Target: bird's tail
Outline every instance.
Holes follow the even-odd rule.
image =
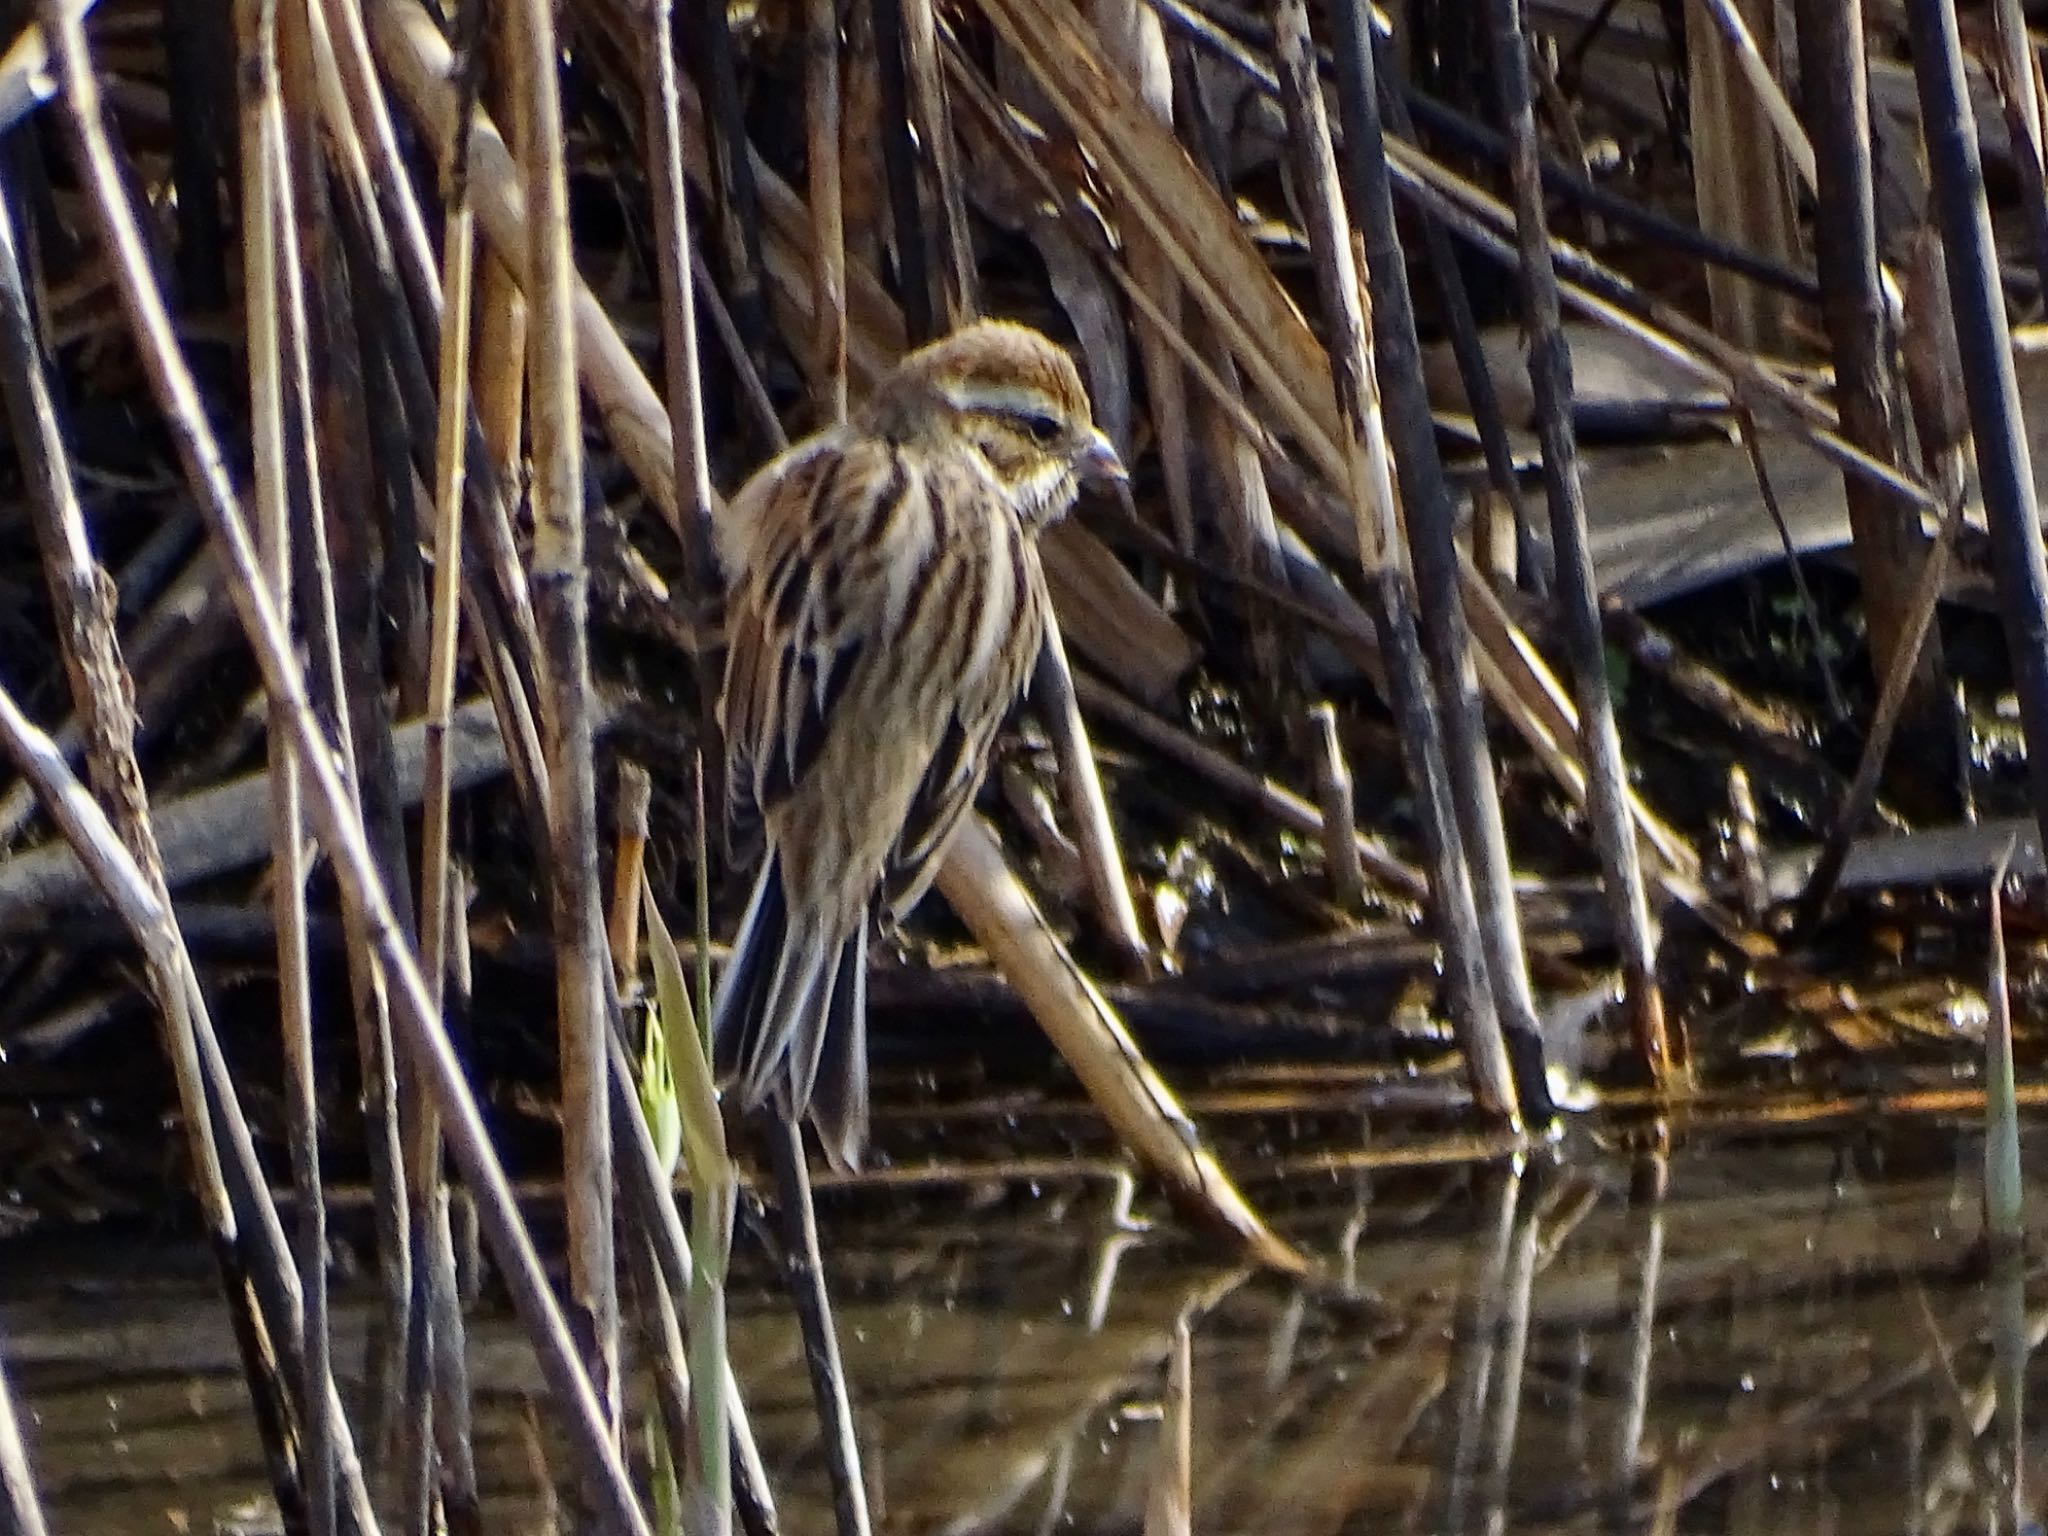
[[[771,853],[754,888],[714,1004],[712,1034],[718,1075],[736,1083],[742,1107],[750,1110],[773,1098],[790,1118],[808,1117],[816,1127],[829,1162],[844,1170],[857,1166],[867,1136],[867,1089],[865,1036],[867,923],[864,914],[851,935],[830,934],[805,914],[791,915],[777,856]]]

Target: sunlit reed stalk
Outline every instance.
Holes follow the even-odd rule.
[[[1308,747],[1313,762],[1322,822],[1321,832],[1328,878],[1336,904],[1345,912],[1358,912],[1365,898],[1363,872],[1358,856],[1352,776],[1340,740],[1334,707],[1326,701],[1311,707],[1308,722]]]
[[[423,978],[435,1006],[445,1018],[451,927],[461,921],[461,875],[451,864],[451,795],[448,734],[454,706],[460,638],[464,560],[463,517],[471,404],[469,341],[474,260],[474,214],[468,186],[468,125],[480,72],[482,0],[466,0],[457,15],[458,129],[450,138],[443,159],[442,321],[433,482],[432,575],[423,738],[418,955]],[[432,1505],[428,1476],[436,1444],[456,1447],[442,1480],[448,1501],[476,1498],[473,1454],[467,1445],[466,1371],[457,1370],[465,1329],[448,1284],[454,1270],[448,1194],[443,1171],[439,1115],[427,1095],[415,1093],[405,1128],[405,1181],[413,1214],[414,1258],[433,1282],[415,1325],[430,1337],[414,1343],[429,1387],[412,1406],[401,1457],[401,1488],[413,1530],[424,1530]],[[451,1420],[433,1434],[434,1418],[444,1407]]]
[[[651,0],[647,13],[651,31],[645,42],[645,118],[661,299],[663,355],[676,490],[672,519],[681,544],[687,592],[692,603],[704,603],[715,593],[719,578],[713,539],[713,495],[710,483],[702,404],[702,378],[697,332],[695,287],[691,262],[692,236],[683,166],[672,0]]]
[[[308,1525],[314,1536],[331,1536],[336,1529],[333,1430],[326,1387],[330,1371],[324,1192],[321,1185],[307,950],[306,861],[298,779],[278,701],[272,700],[270,730],[272,837],[271,897],[278,945],[279,1005],[293,1178],[299,1200],[298,1269],[304,1308],[304,1352],[301,1394],[304,1446],[299,1473]],[[280,269],[277,236],[289,215],[282,198],[287,171],[277,153],[282,147],[274,0],[238,0],[235,16],[241,97],[243,271],[257,526],[265,578],[281,613],[292,605],[292,544],[286,475],[283,362],[287,346],[279,313]]]
[[[1489,947],[1470,865],[1469,821],[1454,811],[1448,759],[1462,749],[1483,754],[1465,765],[1468,790],[1491,772],[1484,741],[1439,734],[1436,698],[1458,704],[1470,665],[1458,643],[1439,653],[1438,689],[1432,690],[1424,672],[1416,586],[1407,564],[1423,522],[1413,485],[1421,469],[1403,462],[1401,486],[1408,493],[1406,531],[1394,481],[1392,446],[1382,415],[1377,363],[1363,303],[1366,290],[1337,183],[1337,169],[1301,0],[1282,0],[1277,16],[1284,101],[1331,339],[1329,357],[1345,433],[1345,467],[1364,573],[1379,593],[1389,680],[1414,787],[1423,810],[1431,854],[1433,904],[1445,950],[1452,1013],[1477,1101],[1485,1112],[1513,1124],[1519,1113],[1517,1088],[1502,1037],[1501,980],[1491,975],[1507,946]],[[1348,149],[1355,165],[1372,157],[1379,143],[1352,127]],[[1353,83],[1349,96],[1371,96],[1369,55],[1366,84]],[[1399,251],[1381,249],[1375,255],[1399,263]]]
[[[1539,1060],[1541,1052],[1491,748],[1487,737],[1452,525],[1454,514],[1421,377],[1420,350],[1405,258],[1395,223],[1386,139],[1381,128],[1370,16],[1359,0],[1339,0],[1338,97],[1346,131],[1342,203],[1334,196],[1339,179],[1333,150],[1320,147],[1316,200],[1329,202],[1329,256],[1348,251],[1353,220],[1361,243],[1364,297],[1342,301],[1369,305],[1357,331],[1377,408],[1384,407],[1386,441],[1398,461],[1398,520],[1415,584],[1420,637],[1442,714],[1444,760],[1453,817],[1459,825],[1499,1029]],[[1540,1071],[1523,1071],[1503,1099],[1505,1061],[1483,1059],[1469,1066],[1483,1109],[1512,1121],[1519,1112],[1539,1119],[1544,1093]],[[1311,144],[1329,142],[1319,94],[1292,107],[1289,122],[1322,124]],[[1299,83],[1312,89],[1315,76],[1311,62]],[[1309,44],[1305,12],[1300,21],[1300,47]],[[1481,1041],[1482,1058],[1494,1049]]]
[[[1519,240],[1523,321],[1530,338],[1528,369],[1537,412],[1562,634],[1578,712],[1579,755],[1587,780],[1587,813],[1620,954],[1625,1003],[1639,1056],[1654,1082],[1667,1084],[1686,1069],[1682,1054],[1674,1054],[1656,974],[1655,939],[1628,798],[1628,776],[1615,717],[1588,532],[1585,492],[1573,418],[1571,359],[1563,329],[1557,281],[1549,250],[1528,59],[1531,46],[1522,0],[1491,0],[1495,85],[1510,144],[1510,167]]]
[[[221,454],[177,344],[105,131],[98,87],[81,26],[62,0],[44,0],[38,9],[63,105],[61,116],[86,199],[146,376],[189,486],[211,533],[221,570],[267,688],[291,704],[287,719],[313,822],[331,860],[344,902],[359,913],[366,946],[389,978],[395,1016],[447,1123],[451,1145],[467,1176],[504,1281],[526,1326],[582,1472],[604,1518],[635,1536],[648,1528],[629,1490],[622,1462],[499,1164],[484,1130],[474,1096],[446,1038],[395,916],[346,788],[311,709],[304,680],[275,604],[271,601]]]
[[[545,0],[529,0],[516,9],[517,81],[524,125],[529,429],[532,462],[533,598],[542,644],[541,709],[550,781],[548,885],[556,962],[562,1134],[571,1297],[584,1315],[591,1379],[614,1434],[618,1416],[618,1310],[613,1242],[611,1147],[603,1049],[608,1026],[597,886],[596,819],[581,417],[575,369],[574,289],[554,14]]]

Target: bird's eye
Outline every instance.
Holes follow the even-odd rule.
[[[1041,412],[1025,412],[1020,415],[1021,424],[1039,446],[1048,446],[1061,435],[1062,425],[1058,418],[1050,414]]]

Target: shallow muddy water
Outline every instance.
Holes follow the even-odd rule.
[[[1982,1257],[1978,1138],[1937,1119],[1902,1117],[1775,1131],[1680,1133],[1666,1158],[1625,1148],[1642,1136],[1586,1123],[1525,1171],[1429,1163],[1303,1172],[1304,1159],[1225,1145],[1251,1196],[1327,1270],[1309,1284],[1234,1272],[1163,1212],[1149,1231],[1123,1220],[1126,1189],[1099,1164],[1018,1176],[842,1188],[821,1195],[825,1240],[879,1530],[894,1532],[1137,1532],[1161,1452],[1161,1401],[1178,1319],[1189,1319],[1195,1532],[1960,1531],[2011,1528],[2010,1468],[2019,1466],[2022,1509],[2048,1468],[2048,1402],[2025,1351],[2048,1330],[2048,1290],[2039,1274]],[[199,1531],[263,1498],[265,1481],[224,1312],[202,1252],[133,1235],[21,1241],[0,1248],[0,1340],[52,1527],[62,1533]],[[830,1521],[795,1327],[758,1244],[743,1225],[733,1306],[733,1353],[789,1532],[823,1531]],[[552,1441],[530,1357],[488,1292],[473,1324],[478,1460],[492,1536],[547,1528]],[[371,1305],[359,1282],[339,1293],[336,1356],[359,1405]],[[2026,1127],[2031,1216],[2048,1216],[2048,1120]]]

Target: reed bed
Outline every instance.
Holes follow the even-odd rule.
[[[1977,950],[1929,962],[1914,945],[1990,874],[1993,1208],[2011,1238],[2031,953],[2008,954],[1998,886],[2048,844],[2048,614],[2023,325],[2048,301],[2048,209],[2038,51],[2012,3],[1966,36],[1951,5],[1754,5],[1411,4],[1393,27],[1360,0],[1146,0],[590,5],[264,0],[187,7],[40,0],[0,68],[0,365],[18,483],[0,505],[0,950],[0,1094],[98,1093],[108,1050],[151,1062],[134,1094],[174,1110],[183,1190],[216,1262],[282,1522],[293,1531],[482,1529],[463,1290],[472,1225],[540,1363],[562,1485],[604,1530],[776,1528],[723,1293],[742,1190],[774,1187],[846,1536],[871,1518],[800,1141],[761,1146],[721,1120],[696,1023],[753,854],[722,829],[715,526],[750,469],[855,403],[902,351],[981,313],[1025,318],[1074,345],[1103,423],[1140,476],[1135,508],[1085,507],[1045,547],[1057,614],[1016,736],[947,856],[935,901],[876,968],[882,1188],[1071,1155],[1156,1191],[1229,1260],[1299,1277],[1325,1271],[1207,1131],[1238,1113],[1411,1113],[1455,1133],[1439,1160],[1497,1164],[1553,1134],[1563,1092],[1704,1113],[1765,1078],[1762,1011],[1792,1017],[1799,1062],[1840,1046],[1913,1064],[1983,985]],[[368,1191],[379,1302],[368,1405],[343,1409],[329,1324],[329,1198],[344,1181]],[[1190,1529],[1189,1345],[1180,1333],[1149,1529]],[[1525,1294],[1555,1202],[1529,1204],[1510,1174],[1488,1295]],[[1952,989],[1850,1008],[1823,995],[1842,972]],[[1458,1403],[1460,1444],[1513,1443],[1512,1399]],[[35,1498],[0,1395],[0,1490],[27,1529]],[[1454,1467],[1455,1513],[1501,1505],[1500,1466]],[[1332,1176],[1396,1156],[1371,1142],[1277,1160]],[[626,1429],[636,1370],[656,1388],[646,1467]],[[1010,1106],[1002,1135],[945,1129],[975,1095]],[[1527,1317],[1484,1320],[1517,1377]],[[1982,720],[2009,696],[2018,749],[2001,759]]]

